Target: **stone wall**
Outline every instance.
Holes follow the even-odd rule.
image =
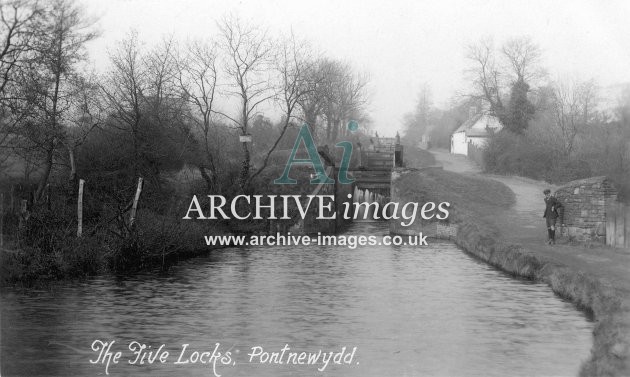
[[[564,208],[559,217],[558,225],[564,224],[566,226],[562,229],[562,236],[567,236],[575,239],[579,241],[590,241],[594,240],[605,242],[606,228],[606,212],[608,207],[617,200],[617,191],[608,178],[602,176],[589,178],[570,182],[556,191],[555,197],[563,204]]]

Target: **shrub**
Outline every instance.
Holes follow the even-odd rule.
[[[208,248],[204,241],[204,236],[218,234],[220,227],[208,221],[182,220],[182,214],[172,212],[165,215],[161,215],[146,209],[138,212],[135,228],[128,236],[119,238],[114,241],[109,260],[109,268],[116,272],[132,272],[155,267],[163,268],[172,260],[181,255],[192,254]]]
[[[581,159],[568,159],[557,152],[557,148],[551,143],[528,135],[518,135],[504,129],[493,136],[484,152],[484,170],[492,173],[509,175],[513,174],[554,183],[561,183],[592,176],[592,171],[588,161]]]
[[[16,253],[3,255],[1,274],[3,283],[10,283],[21,282],[25,284],[30,284],[37,280],[77,278],[94,275],[104,271],[106,267],[105,259],[108,252],[107,246],[99,236],[89,236],[91,237],[73,238],[67,239],[65,243],[55,245],[54,249],[46,249],[31,247],[25,247]]]

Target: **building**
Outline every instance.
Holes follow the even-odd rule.
[[[607,177],[600,176],[569,182],[555,192],[555,196],[564,206],[558,226],[564,224],[563,234],[579,241],[605,240],[606,235],[609,212],[617,201],[617,190]]]
[[[497,117],[484,112],[471,115],[460,127],[455,130],[451,136],[451,145],[450,152],[454,154],[469,155],[469,144],[472,144],[479,148],[484,147],[492,133],[497,132],[503,128]]]

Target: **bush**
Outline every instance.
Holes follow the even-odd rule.
[[[76,221],[71,221],[74,217],[73,210],[69,207],[62,205],[52,210],[41,208],[34,210],[30,215],[27,221],[24,221],[24,226],[18,232],[19,246],[25,248],[32,248],[40,250],[45,253],[51,253],[61,249],[71,239],[76,238]]]
[[[3,283],[10,283],[21,282],[25,284],[30,284],[38,280],[79,278],[98,274],[106,269],[106,257],[108,253],[107,247],[100,237],[87,237],[67,239],[65,243],[56,245],[54,249],[45,249],[30,247],[23,248],[20,252],[3,255],[1,275]]]
[[[506,130],[502,130],[494,135],[490,140],[484,154],[484,160],[485,164],[484,169],[488,172],[500,174],[515,174],[536,179],[546,179],[553,176],[554,164],[554,149],[539,142],[535,142],[526,136],[522,135],[518,135]]]
[[[558,163],[559,166],[552,171],[553,176],[547,177],[547,181],[554,183],[563,183],[592,176],[593,174],[589,162],[584,160],[563,160]]]
[[[527,135],[518,135],[503,129],[491,138],[484,152],[484,170],[491,173],[510,175],[517,175],[545,181],[552,183],[562,183],[591,176],[593,172],[588,161],[579,158],[569,159],[558,153],[556,146],[549,142]]]
[[[155,267],[164,268],[171,261],[183,255],[191,255],[207,248],[204,239],[204,235],[215,235],[221,233],[221,227],[210,221],[181,220],[182,214],[172,213],[161,215],[149,210],[139,210],[134,230],[129,236],[116,239],[109,259],[109,268],[115,272],[132,272]]]
[[[192,255],[207,249],[203,235],[224,233],[220,223],[186,220],[181,219],[185,211],[183,202],[163,199],[151,206],[161,206],[159,213],[147,208],[138,210],[135,228],[129,233],[121,221],[110,221],[106,219],[116,219],[116,207],[104,205],[100,210],[101,222],[89,221],[84,222],[83,237],[77,238],[76,207],[68,205],[63,199],[55,202],[52,209],[36,208],[24,224],[17,232],[17,251],[12,253],[2,253],[2,266],[0,270],[3,284],[21,283],[29,285],[38,280],[53,280],[85,277],[108,271],[117,272],[133,272],[155,267],[162,267],[184,255]]]

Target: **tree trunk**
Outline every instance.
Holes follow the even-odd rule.
[[[132,168],[133,176],[135,177],[139,175],[140,154],[139,147],[138,132],[136,128],[138,126],[136,126],[132,129],[133,147],[134,160],[132,164]]]
[[[76,178],[76,169],[75,152],[74,147],[70,146],[68,146],[69,159],[70,165],[70,169],[71,169],[69,178],[70,182],[75,182]]]
[[[332,137],[331,141],[335,141],[338,139],[339,133],[339,120],[335,120],[333,123]]]
[[[46,152],[46,158],[44,162],[44,169],[43,174],[38,184],[34,199],[35,204],[39,203],[43,197],[43,194],[45,189],[52,169],[54,152],[54,145],[51,141],[51,144]]]
[[[331,140],[332,122],[327,116],[326,134],[326,140],[329,141]]]
[[[213,180],[207,172],[204,166],[198,166],[198,169],[202,177],[206,183],[207,188],[210,193],[214,192],[214,184]]]
[[[312,134],[316,139],[317,135],[316,128],[317,115],[310,111],[306,113],[305,120],[308,125],[310,128]]]
[[[250,167],[250,153],[248,148],[247,143],[242,143],[242,146],[244,154],[244,158],[242,162],[242,165],[239,180],[239,185],[242,190],[245,190],[246,183],[248,179]]]

